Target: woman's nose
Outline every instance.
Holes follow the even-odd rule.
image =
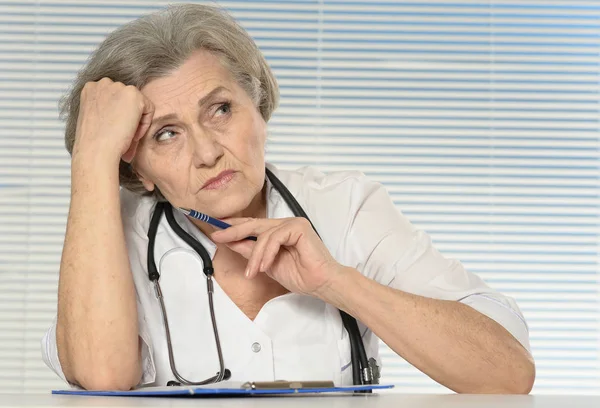
[[[194,166],[198,168],[205,167],[210,167],[214,166],[223,154],[223,148],[218,142],[216,137],[209,132],[203,131],[197,129],[191,137],[191,143],[193,162]]]

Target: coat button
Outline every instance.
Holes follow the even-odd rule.
[[[260,343],[256,342],[254,342],[251,347],[251,350],[256,353],[260,352],[261,348],[261,347]]]

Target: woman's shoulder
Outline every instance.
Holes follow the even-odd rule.
[[[359,171],[335,171],[326,173],[312,166],[308,166],[293,170],[271,169],[275,174],[289,190],[305,211],[317,229],[329,249],[334,254],[342,242],[346,240],[350,228],[360,211],[365,208],[364,204],[369,201],[370,205],[377,207],[381,204],[384,208],[390,200],[386,190],[381,184],[370,179]]]
[[[313,194],[324,193],[328,195],[332,193],[339,194],[342,190],[351,191],[366,185],[380,185],[369,178],[362,172],[357,170],[341,170],[325,172],[313,166],[306,166],[292,170],[278,168],[272,165],[267,166],[286,186],[292,193],[303,194]]]

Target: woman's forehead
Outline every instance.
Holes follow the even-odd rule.
[[[142,88],[142,93],[154,103],[157,110],[161,104],[168,104],[174,101],[183,102],[195,102],[207,95],[217,88],[233,91],[234,86],[234,82],[229,72],[223,65],[218,58],[209,52],[205,51],[198,51],[189,58],[178,68],[168,75],[151,81],[147,85]]]

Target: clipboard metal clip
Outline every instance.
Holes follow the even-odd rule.
[[[250,381],[242,384],[242,388],[246,389],[257,390],[291,389],[299,389],[328,388],[332,388],[335,386],[333,381],[292,381],[278,380],[276,381]]]

